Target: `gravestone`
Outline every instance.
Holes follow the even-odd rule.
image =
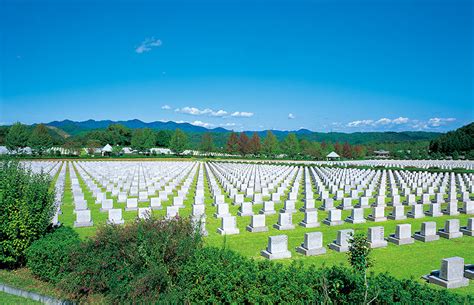
[[[249,216],[253,215],[253,211],[252,206],[253,206],[251,202],[242,202],[241,205],[240,210],[239,208],[238,215],[241,216]]]
[[[331,198],[325,198],[327,199],[323,199],[323,203],[321,207],[319,208],[322,210],[327,211],[335,209],[334,204],[334,200]]]
[[[388,243],[387,242],[384,238],[384,227],[382,226],[378,226],[376,227],[370,227],[368,230],[368,237],[369,243],[371,248],[377,248],[386,247]]]
[[[300,225],[304,227],[309,228],[319,227],[320,225],[320,223],[318,221],[318,214],[317,210],[313,210],[315,211],[308,211],[305,213],[304,220],[300,222]]]
[[[435,217],[437,217],[444,215],[441,213],[441,205],[438,203],[433,203],[429,205],[429,210],[426,212],[424,213],[428,216]]]
[[[101,205],[100,212],[104,212],[109,210],[112,209],[113,209],[113,200],[111,199],[104,199],[103,201],[102,199]]]
[[[126,206],[125,210],[128,211],[137,210],[138,206],[138,202],[137,198],[129,198],[128,200],[127,198]]]
[[[366,219],[364,217],[364,209],[362,208],[354,208],[351,212],[351,216],[347,217],[345,221],[351,223],[356,224],[361,223],[365,223],[366,221]]]
[[[221,227],[217,229],[217,232],[222,235],[228,235],[239,234],[240,232],[236,225],[236,217],[234,216],[225,216],[221,218]]]
[[[108,211],[108,221],[106,221],[110,224],[116,224],[114,225],[124,224],[124,221],[122,217],[122,209],[111,209],[109,210]]]
[[[337,233],[337,237],[329,246],[329,248],[338,252],[347,252],[349,249],[349,241],[352,237],[354,234],[354,230],[350,229],[347,229],[343,230],[339,230]]]
[[[150,207],[154,210],[158,210],[162,209],[161,200],[159,197],[152,197],[150,203]]]
[[[416,205],[412,205],[412,210],[407,213],[407,217],[415,219],[417,219],[425,217],[425,215],[423,211],[423,205],[421,204],[414,204]]]
[[[266,258],[271,260],[276,259],[292,258],[291,257],[291,253],[288,249],[288,236],[286,235],[280,235],[276,236],[272,236],[268,237],[268,244],[266,249],[261,251],[261,255]]]
[[[169,206],[167,207],[166,208],[166,217],[167,219],[171,219],[176,217],[179,216],[179,207],[175,206]]]
[[[367,219],[375,222],[382,222],[387,220],[387,217],[385,217],[385,207],[383,206],[377,206],[372,208],[372,214],[370,214]]]
[[[426,277],[429,283],[435,284],[445,288],[451,289],[455,288],[464,287],[469,285],[469,280],[464,277],[464,259],[460,257],[452,257],[443,259],[441,265],[441,269],[432,273]]]
[[[230,211],[229,213],[229,208],[228,204],[222,203],[221,204],[217,204],[217,211],[214,215],[215,218],[220,218],[224,217],[231,216]]]
[[[141,219],[147,219],[151,217],[152,216],[152,212],[151,208],[138,208],[138,218]]]
[[[278,223],[273,225],[274,228],[280,230],[290,230],[295,228],[295,227],[292,222],[292,214],[290,213],[281,213],[279,214]]]
[[[474,236],[474,218],[469,218],[468,221],[467,226],[464,226],[460,228],[460,230],[464,235],[469,236]]]
[[[388,219],[395,220],[404,220],[407,218],[404,213],[404,206],[400,205],[401,206],[394,206],[392,212],[389,214]]]
[[[91,219],[91,211],[89,210],[81,210],[76,212],[76,220],[74,223],[74,227],[84,227],[93,226],[93,222]]]
[[[192,216],[195,217],[205,217],[205,205],[201,204],[199,205],[192,205]]]
[[[274,208],[274,202],[272,201],[266,201],[263,203],[263,207],[261,211],[260,209],[260,214],[269,215],[275,214],[276,212]]]
[[[411,224],[400,224],[396,226],[396,230],[395,234],[391,234],[388,238],[388,241],[393,243],[397,245],[401,245],[410,244],[414,243],[414,239],[411,236]]]
[[[266,225],[265,220],[266,216],[264,214],[261,214],[257,215],[252,215],[251,220],[251,224],[246,227],[247,231],[252,232],[264,232],[268,231],[268,227]]]
[[[294,213],[296,212],[295,205],[295,201],[293,200],[286,200],[284,204],[284,208],[280,210],[280,213]]]
[[[415,233],[413,237],[417,240],[424,242],[429,242],[439,240],[439,236],[437,235],[436,226],[436,222],[423,222],[421,227],[421,231]]]
[[[311,232],[309,233],[305,233],[304,240],[304,241],[300,246],[296,248],[296,251],[306,256],[311,256],[320,255],[326,253],[326,249],[323,245],[323,234],[320,232]]]
[[[448,219],[450,220],[446,220],[444,228],[438,230],[438,235],[441,237],[448,239],[458,238],[462,237],[463,233],[461,232],[460,231],[460,220],[458,219]]]
[[[341,210],[337,209],[333,209],[335,210],[329,210],[328,217],[322,222],[325,224],[330,226],[334,226],[343,224]]]

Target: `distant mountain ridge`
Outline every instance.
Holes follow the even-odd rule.
[[[280,141],[290,133],[295,133],[299,138],[313,141],[340,142],[348,142],[352,144],[363,144],[379,142],[394,142],[417,141],[429,141],[435,139],[444,133],[436,132],[413,131],[395,132],[357,132],[353,133],[331,132],[328,133],[316,132],[306,129],[302,129],[294,131],[271,130]],[[123,121],[99,120],[98,121],[90,119],[86,121],[74,121],[70,120],[56,121],[45,124],[61,130],[70,135],[78,135],[89,131],[96,130],[105,129],[111,124],[121,124],[131,129],[142,128],[150,128],[154,130],[174,130],[178,128],[186,132],[191,133],[198,134],[206,132],[211,132],[217,134],[221,137],[233,131],[220,127],[211,129],[186,123],[179,123],[172,121],[163,122],[163,121],[144,122],[137,119]],[[256,132],[262,137],[266,136],[267,130]],[[245,131],[246,134],[250,135],[255,131]]]

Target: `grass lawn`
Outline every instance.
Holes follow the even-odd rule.
[[[41,302],[36,301],[18,296],[5,293],[0,291],[0,304],[5,305],[19,304],[23,305],[27,305],[42,304]]]

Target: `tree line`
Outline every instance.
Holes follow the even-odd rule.
[[[291,133],[279,139],[272,131],[268,131],[263,138],[257,131],[251,134],[247,132],[214,133],[210,132],[200,133],[184,132],[179,129],[174,130],[132,129],[120,124],[111,124],[107,128],[84,132],[77,135],[66,137],[60,136],[57,129],[41,124],[30,126],[16,123],[11,126],[0,128],[0,144],[5,145],[10,151],[21,152],[23,148],[30,147],[37,154],[43,154],[53,147],[61,147],[73,154],[79,154],[84,153],[83,148],[87,148],[86,152],[92,154],[109,143],[113,148],[113,155],[121,155],[123,147],[128,147],[139,152],[149,153],[153,147],[168,148],[180,155],[187,149],[198,150],[204,154],[219,153],[225,153],[234,155],[272,158],[283,155],[293,159],[310,159],[321,160],[325,159],[326,155],[333,151],[343,158],[348,159],[360,159],[371,155],[377,150],[389,150],[391,158],[404,159],[418,159],[441,158],[454,152],[465,153],[468,158],[472,158],[473,145],[472,124],[466,126],[465,130],[448,133],[433,141],[413,141],[363,144],[351,144],[347,142],[314,141]]]

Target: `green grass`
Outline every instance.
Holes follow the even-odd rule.
[[[8,305],[17,304],[25,305],[42,304],[41,302],[36,301],[18,296],[5,293],[0,291],[0,304],[4,305]]]
[[[213,216],[217,208],[211,205],[213,201],[210,195],[207,179],[204,179],[206,212],[206,228],[210,235],[205,238],[205,243],[210,246],[223,247],[225,242],[225,246],[246,256],[261,260],[260,251],[266,248],[268,236],[284,234],[289,237],[289,249],[292,253],[292,259],[279,260],[286,265],[295,260],[318,266],[340,264],[347,264],[347,254],[333,251],[329,249],[326,254],[320,256],[306,257],[296,252],[295,248],[303,242],[305,232],[322,231],[324,244],[327,245],[335,239],[338,230],[352,228],[357,232],[367,232],[368,227],[377,226],[383,226],[385,230],[385,236],[394,233],[397,224],[408,223],[412,224],[412,233],[420,230],[422,221],[436,221],[438,229],[443,227],[446,220],[455,218],[460,219],[462,226],[466,225],[469,215],[430,217],[397,221],[390,220],[376,223],[369,221],[362,224],[353,224],[345,223],[339,226],[330,227],[321,223],[326,216],[328,212],[318,211],[318,217],[322,226],[315,228],[305,228],[298,225],[304,218],[304,213],[299,211],[293,214],[294,230],[280,231],[272,227],[278,221],[278,213],[265,217],[269,231],[261,233],[251,233],[245,230],[250,221],[251,216],[237,217],[237,224],[241,234],[224,237],[215,232],[222,221]],[[463,236],[462,238],[447,240],[442,238],[437,241],[426,243],[417,241],[413,244],[400,246],[389,243],[388,248],[374,249],[371,254],[375,262],[372,272],[388,272],[398,278],[412,278],[421,282],[420,276],[428,273],[432,270],[440,268],[441,259],[454,256],[460,256],[464,258],[466,263],[474,263],[474,237]],[[78,175],[79,180],[89,207],[92,211],[93,227],[80,228],[76,229],[82,238],[93,235],[99,226],[105,224],[108,214],[99,211],[100,205],[95,203],[92,194],[88,192],[82,180]],[[73,212],[73,206],[69,172],[66,172],[66,188],[62,208],[63,213],[59,219],[64,225],[72,226],[75,219]],[[191,214],[194,190],[197,182],[197,173],[196,173],[187,198],[183,203],[187,206],[179,211],[180,216],[187,216]],[[166,206],[172,205],[172,195],[168,202],[163,202],[163,209],[153,211],[154,216],[164,216],[166,212]],[[474,294],[474,284],[471,280],[470,286],[454,290],[461,294]],[[129,222],[137,217],[137,211],[123,211],[124,222]],[[226,201],[229,205],[231,214],[236,216],[239,207],[232,205],[230,199],[226,197]],[[117,203],[117,198],[108,193],[106,197],[114,199],[114,207],[125,208],[125,203]],[[303,182],[300,191],[296,205],[297,210],[303,206],[302,197]],[[262,208],[262,203],[253,206],[254,214]],[[283,207],[283,202],[274,204],[276,212]],[[351,211],[342,211],[343,220],[350,215]],[[148,206],[150,202],[139,203],[140,207]],[[386,207],[386,216],[391,211],[391,207]],[[316,208],[321,205],[321,201],[316,201]],[[365,209],[366,216],[370,213],[370,209]],[[288,189],[282,199],[287,197]]]
[[[8,270],[0,269],[0,282],[11,286],[34,292],[41,294],[46,295],[57,298],[63,298],[64,294],[60,290],[56,289],[54,285],[40,280],[34,277],[32,273],[26,268],[22,268],[14,270]]]

